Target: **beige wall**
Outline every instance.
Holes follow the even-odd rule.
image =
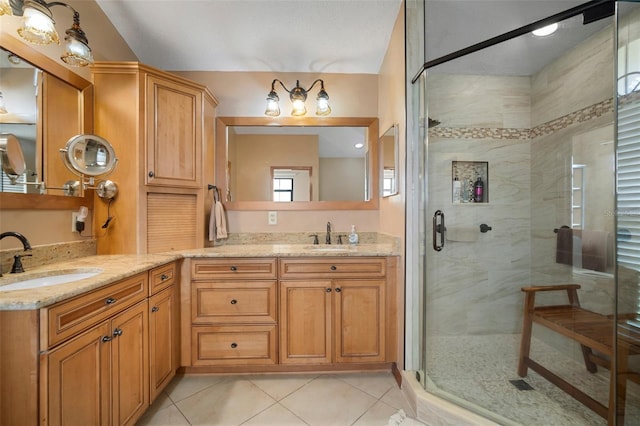
[[[365,187],[365,166],[364,159],[360,158],[320,158],[319,201],[362,201]]]
[[[398,137],[399,141],[399,179],[397,183],[399,191],[397,195],[381,198],[379,212],[379,224],[378,231],[399,237],[404,241],[405,226],[405,208],[406,186],[405,178],[406,170],[405,160],[406,156],[405,80],[405,61],[404,56],[405,52],[404,35],[405,31],[403,7],[401,7],[391,37],[388,49],[381,67],[378,85],[378,116],[380,120],[379,126],[380,136],[395,123],[399,125]]]

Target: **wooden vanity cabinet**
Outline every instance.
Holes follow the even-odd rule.
[[[277,262],[275,258],[230,258],[226,259],[196,259],[192,260],[191,307],[191,366],[254,365],[273,365],[277,363]]]
[[[176,262],[153,269],[149,273],[149,324],[150,404],[154,401],[164,388],[174,378],[179,365],[179,328],[177,270]]]
[[[386,361],[387,310],[386,291],[386,258],[301,258],[301,259],[280,259],[280,364],[373,363]]]
[[[42,394],[40,413],[42,425],[74,425],[103,424],[124,425],[133,424],[144,412],[149,404],[148,343],[148,277],[146,272],[40,310],[41,320],[50,327],[42,327],[41,347],[46,348],[40,355],[41,387]],[[71,323],[78,334],[59,341],[48,332],[64,325],[59,318],[64,318]],[[131,288],[142,288],[143,292],[135,292],[135,296],[131,296]],[[106,318],[96,323],[95,318]],[[47,342],[54,342],[52,347]]]
[[[113,219],[107,233],[97,240],[97,254],[150,253],[205,247],[205,218],[210,210],[212,196],[206,185],[213,182],[215,98],[206,87],[173,74],[135,62],[96,62],[92,67],[94,94],[94,131],[112,144],[119,163],[109,178],[118,184],[120,196],[110,205],[101,201],[95,202],[95,215],[96,233],[104,234],[100,227],[110,215]]]

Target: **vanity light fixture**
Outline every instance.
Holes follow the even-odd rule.
[[[33,44],[47,45],[53,43],[60,44],[59,37],[55,27],[55,23],[50,7],[55,6],[65,6],[73,11],[73,25],[65,33],[66,44],[64,54],[60,57],[63,62],[75,67],[82,67],[93,63],[92,51],[88,44],[87,38],[80,26],[80,17],[78,12],[68,4],[56,1],[47,3],[43,0],[0,0],[0,15],[9,15],[22,16],[22,24],[17,31],[21,38]]]
[[[305,105],[308,93],[319,81],[320,85],[320,90],[316,99],[317,103],[316,111],[316,115],[323,116],[329,115],[331,111],[329,104],[329,97],[324,88],[324,83],[322,79],[315,80],[310,87],[306,90],[299,85],[299,80],[296,81],[296,86],[290,91],[279,79],[274,79],[271,86],[271,90],[267,97],[267,106],[265,111],[265,115],[275,117],[280,116],[280,109],[278,104],[279,98],[275,90],[276,83],[279,83],[285,91],[289,93],[292,104],[291,116],[304,116],[307,112]]]

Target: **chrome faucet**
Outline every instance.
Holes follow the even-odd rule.
[[[330,222],[327,222],[326,235],[325,243],[327,244],[331,244],[331,226]]]
[[[33,250],[29,242],[25,236],[17,232],[9,231],[0,234],[0,240],[6,237],[12,236],[20,240],[23,245],[24,251]],[[17,255],[18,256],[14,256],[14,263],[12,268],[11,273],[15,273],[24,272],[24,270],[20,261],[21,256]],[[0,269],[0,277],[3,275]],[[31,256],[30,254],[25,256]]]

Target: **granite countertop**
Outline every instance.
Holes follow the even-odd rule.
[[[58,262],[39,267],[32,268],[21,274],[5,274],[0,280],[0,310],[19,310],[38,309],[106,285],[175,260],[184,258],[267,257],[309,257],[390,256],[399,255],[397,247],[390,243],[372,243],[353,246],[345,245],[274,244],[231,244],[215,247],[145,255],[96,255]],[[68,283],[33,289],[2,291],[2,286],[19,281],[52,275],[53,270],[57,273],[88,272],[97,270],[102,270],[95,276]]]

